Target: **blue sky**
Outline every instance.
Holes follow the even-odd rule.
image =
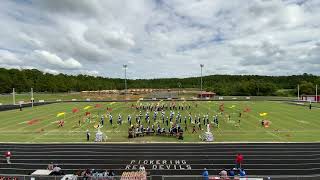
[[[200,72],[199,64],[204,64],[204,74],[247,74],[270,75],[286,75],[308,73],[320,75],[320,1],[316,0],[241,0],[237,1],[213,0],[103,0],[20,0],[10,1],[2,0],[0,8],[0,67],[25,69],[34,68],[50,73],[85,74],[109,77],[123,77],[122,64],[128,64],[128,77],[136,78],[180,77],[199,76]]]

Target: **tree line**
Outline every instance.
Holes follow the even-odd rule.
[[[300,84],[300,94],[315,94],[315,85],[320,83],[320,77],[315,75],[305,73],[301,75],[283,76],[270,76],[248,75],[212,75],[203,77],[203,89],[207,91],[213,91],[220,95],[229,95],[262,96],[272,96],[276,95],[281,96],[294,96],[297,92],[297,85]],[[55,75],[42,72],[36,69],[24,69],[20,70],[16,69],[10,69],[0,68],[0,93],[8,93],[12,92],[12,88],[15,88],[17,92],[29,92],[31,87],[36,92],[69,92],[73,91],[77,92],[89,90],[124,89],[124,79],[118,78],[109,78],[97,76],[81,75],[73,75],[59,74]],[[199,89],[200,85],[200,77],[190,77],[188,78],[170,78],[148,79],[140,79],[132,80],[130,78],[127,82],[129,88],[149,88],[160,89],[195,88]]]

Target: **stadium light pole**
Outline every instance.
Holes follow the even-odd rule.
[[[125,75],[124,73],[125,77],[125,96],[127,93],[127,77],[126,72],[127,68],[127,64],[124,64],[123,66],[124,70]]]
[[[318,85],[316,85],[316,102],[318,102]]]
[[[200,90],[201,100],[202,98],[202,82],[203,84],[202,79],[202,70],[204,66],[204,64],[200,64],[201,72],[201,77]]]
[[[297,91],[298,94],[297,95],[299,96],[297,97],[299,102],[300,98],[300,90],[299,83],[297,88],[298,92]]]
[[[179,81],[177,84],[179,88],[178,93],[178,97],[179,99],[179,95],[181,94],[181,83]]]
[[[31,101],[32,107],[33,109],[34,101],[33,92],[33,88],[31,88]]]
[[[12,91],[13,99],[13,105],[15,105],[15,88],[13,88],[13,93]]]

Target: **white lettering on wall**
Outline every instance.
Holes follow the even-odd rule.
[[[129,165],[128,163],[125,168],[127,170],[137,170],[143,163],[143,165],[146,169],[159,170],[163,170],[167,169],[168,170],[172,169],[181,170],[191,170],[192,168],[190,164],[188,164],[186,160],[131,160]]]

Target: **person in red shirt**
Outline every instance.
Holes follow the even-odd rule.
[[[10,159],[12,155],[10,151],[8,151],[5,153],[6,161],[7,159],[7,164],[11,164],[11,163]]]
[[[237,169],[241,168],[241,166],[243,162],[244,159],[243,158],[242,154],[238,153],[236,157],[236,167]]]

